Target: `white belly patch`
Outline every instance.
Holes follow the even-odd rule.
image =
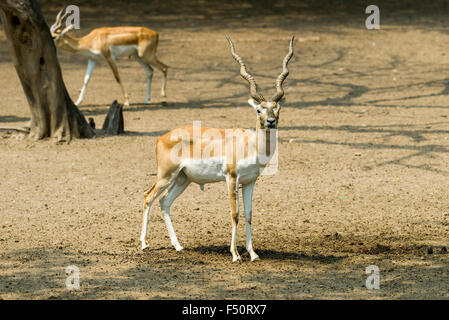
[[[183,171],[190,180],[197,183],[201,184],[222,181],[226,180],[226,167],[225,163],[224,158],[220,157],[215,158],[201,159],[187,159],[182,161]]]
[[[110,46],[110,50],[111,54],[115,57],[125,56],[129,56],[137,53],[138,47],[137,49],[137,45],[116,45],[114,46]]]

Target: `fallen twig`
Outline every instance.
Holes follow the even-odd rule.
[[[9,127],[0,127],[0,131],[15,131],[24,133],[28,133],[30,132],[29,128],[25,128]]]

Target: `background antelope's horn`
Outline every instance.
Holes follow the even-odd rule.
[[[64,20],[69,14],[67,11],[65,14],[64,12],[65,8],[61,9],[56,18],[56,19],[55,23],[51,26],[50,30],[53,32],[54,32],[63,26],[62,25],[62,24]],[[64,13],[64,16],[63,14]]]
[[[72,24],[68,26],[64,29],[62,30],[60,36],[61,34],[61,37],[66,33],[74,29],[74,25]]]
[[[266,101],[264,97],[260,94],[257,91],[257,85],[255,80],[252,76],[252,75],[247,72],[246,67],[242,59],[235,51],[234,45],[233,44],[229,36],[225,36],[228,41],[230,45],[232,55],[236,61],[240,64],[241,68],[240,69],[240,75],[246,80],[247,80],[250,85],[250,94],[251,98],[252,98],[259,103],[263,102],[261,101]]]
[[[284,96],[283,83],[289,73],[289,71],[287,67],[288,63],[292,57],[293,55],[293,48],[294,34],[291,38],[289,46],[289,51],[285,57],[283,61],[283,70],[281,74],[279,76],[276,81],[276,89],[277,91],[273,96],[271,100],[275,102],[279,102],[282,98]]]
[[[50,29],[51,31],[55,31],[59,25],[58,23],[60,20],[60,18],[64,10],[64,9],[65,8],[61,9],[57,15],[56,19],[54,23],[51,27]]]

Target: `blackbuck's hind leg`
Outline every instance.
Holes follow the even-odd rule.
[[[250,183],[242,186],[242,191],[244,206],[245,217],[246,223],[246,248],[250,255],[252,262],[260,257],[254,252],[252,244],[252,233],[251,229],[252,213],[252,199],[255,182]]]
[[[94,69],[96,64],[94,60],[90,60],[89,58],[88,63],[87,70],[85,75],[84,80],[83,86],[80,93],[79,97],[75,104],[78,106],[83,101],[87,88],[89,82]]]
[[[171,182],[169,179],[160,179],[155,182],[152,187],[145,192],[144,197],[144,210],[142,226],[142,230],[140,238],[141,245],[141,249],[144,250],[147,246],[145,239],[147,232],[150,208],[155,199],[159,196],[170,186]]]
[[[124,104],[125,106],[129,106],[129,96],[121,81],[116,63],[114,57],[113,57],[110,55],[105,57],[112,71],[116,81],[119,85],[121,89],[124,100]]]
[[[141,58],[137,56],[137,61],[139,62],[146,72],[147,76],[147,94],[144,102],[145,104],[149,102],[151,99],[151,85],[153,74],[153,68]]]
[[[190,182],[186,176],[182,171],[176,179],[168,191],[166,195],[161,198],[160,201],[161,208],[164,212],[164,217],[172,245],[175,247],[176,251],[181,251],[183,248],[179,243],[174,229],[172,223],[170,216],[170,208],[173,203],[178,196],[181,195],[190,183]]]
[[[237,261],[241,262],[241,258],[238,252],[236,242],[237,232],[237,228],[239,216],[239,188],[238,177],[233,177],[232,175],[228,175],[227,180],[228,189],[230,200],[231,213],[232,227],[232,237],[231,242],[230,251],[233,257],[233,262]]]
[[[167,103],[166,92],[165,93],[166,88],[166,84],[167,76],[168,66],[163,63],[156,58],[155,56],[151,56],[147,61],[150,65],[160,70],[162,74],[161,92],[162,104],[166,104]]]

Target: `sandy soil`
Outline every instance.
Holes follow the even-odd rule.
[[[74,141],[68,145],[57,145],[50,141],[31,142],[2,131],[0,140],[0,299],[111,299],[199,298],[220,299],[412,299],[449,299],[448,233],[449,229],[449,79],[447,6],[442,0],[424,4],[417,1],[386,3],[381,7],[381,30],[369,31],[364,28],[364,1],[347,1],[337,6],[328,1],[278,1],[274,7],[267,4],[188,1],[184,4],[162,1],[143,6],[138,2],[98,1],[96,7],[78,0],[81,10],[81,36],[96,27],[110,25],[145,25],[160,32],[159,58],[170,66],[167,86],[168,106],[159,105],[160,74],[154,73],[153,102],[143,106],[146,88],[145,73],[135,61],[122,59],[118,68],[131,97],[132,105],[124,111],[126,135]],[[205,127],[252,127],[257,115],[247,103],[248,90],[229,51],[224,35],[231,35],[238,50],[254,74],[264,95],[271,96],[292,32],[299,38],[319,37],[319,41],[297,41],[286,86],[286,101],[280,118],[280,167],[276,175],[260,177],[255,188],[253,221],[254,245],[261,259],[253,264],[245,252],[243,264],[232,264],[229,251],[231,222],[224,183],[207,185],[202,193],[197,185],[191,185],[172,207],[172,219],[184,251],[178,253],[172,248],[159,207],[153,206],[148,236],[150,248],[142,253],[139,248],[143,193],[153,182],[155,171],[155,141],[158,135],[200,119]],[[11,60],[3,32],[0,33],[0,126],[22,126],[30,119],[27,103]],[[81,111],[101,126],[111,100],[120,99],[120,90],[104,62],[95,70]],[[86,68],[86,58],[59,52],[65,82],[74,100],[78,95]],[[80,291],[68,291],[65,286],[65,268],[75,264],[80,270]],[[367,290],[365,267],[376,264],[380,270],[380,290]],[[46,18],[51,22],[59,9],[58,1],[47,1],[41,7]],[[239,251],[244,254],[245,227],[239,223]]]

